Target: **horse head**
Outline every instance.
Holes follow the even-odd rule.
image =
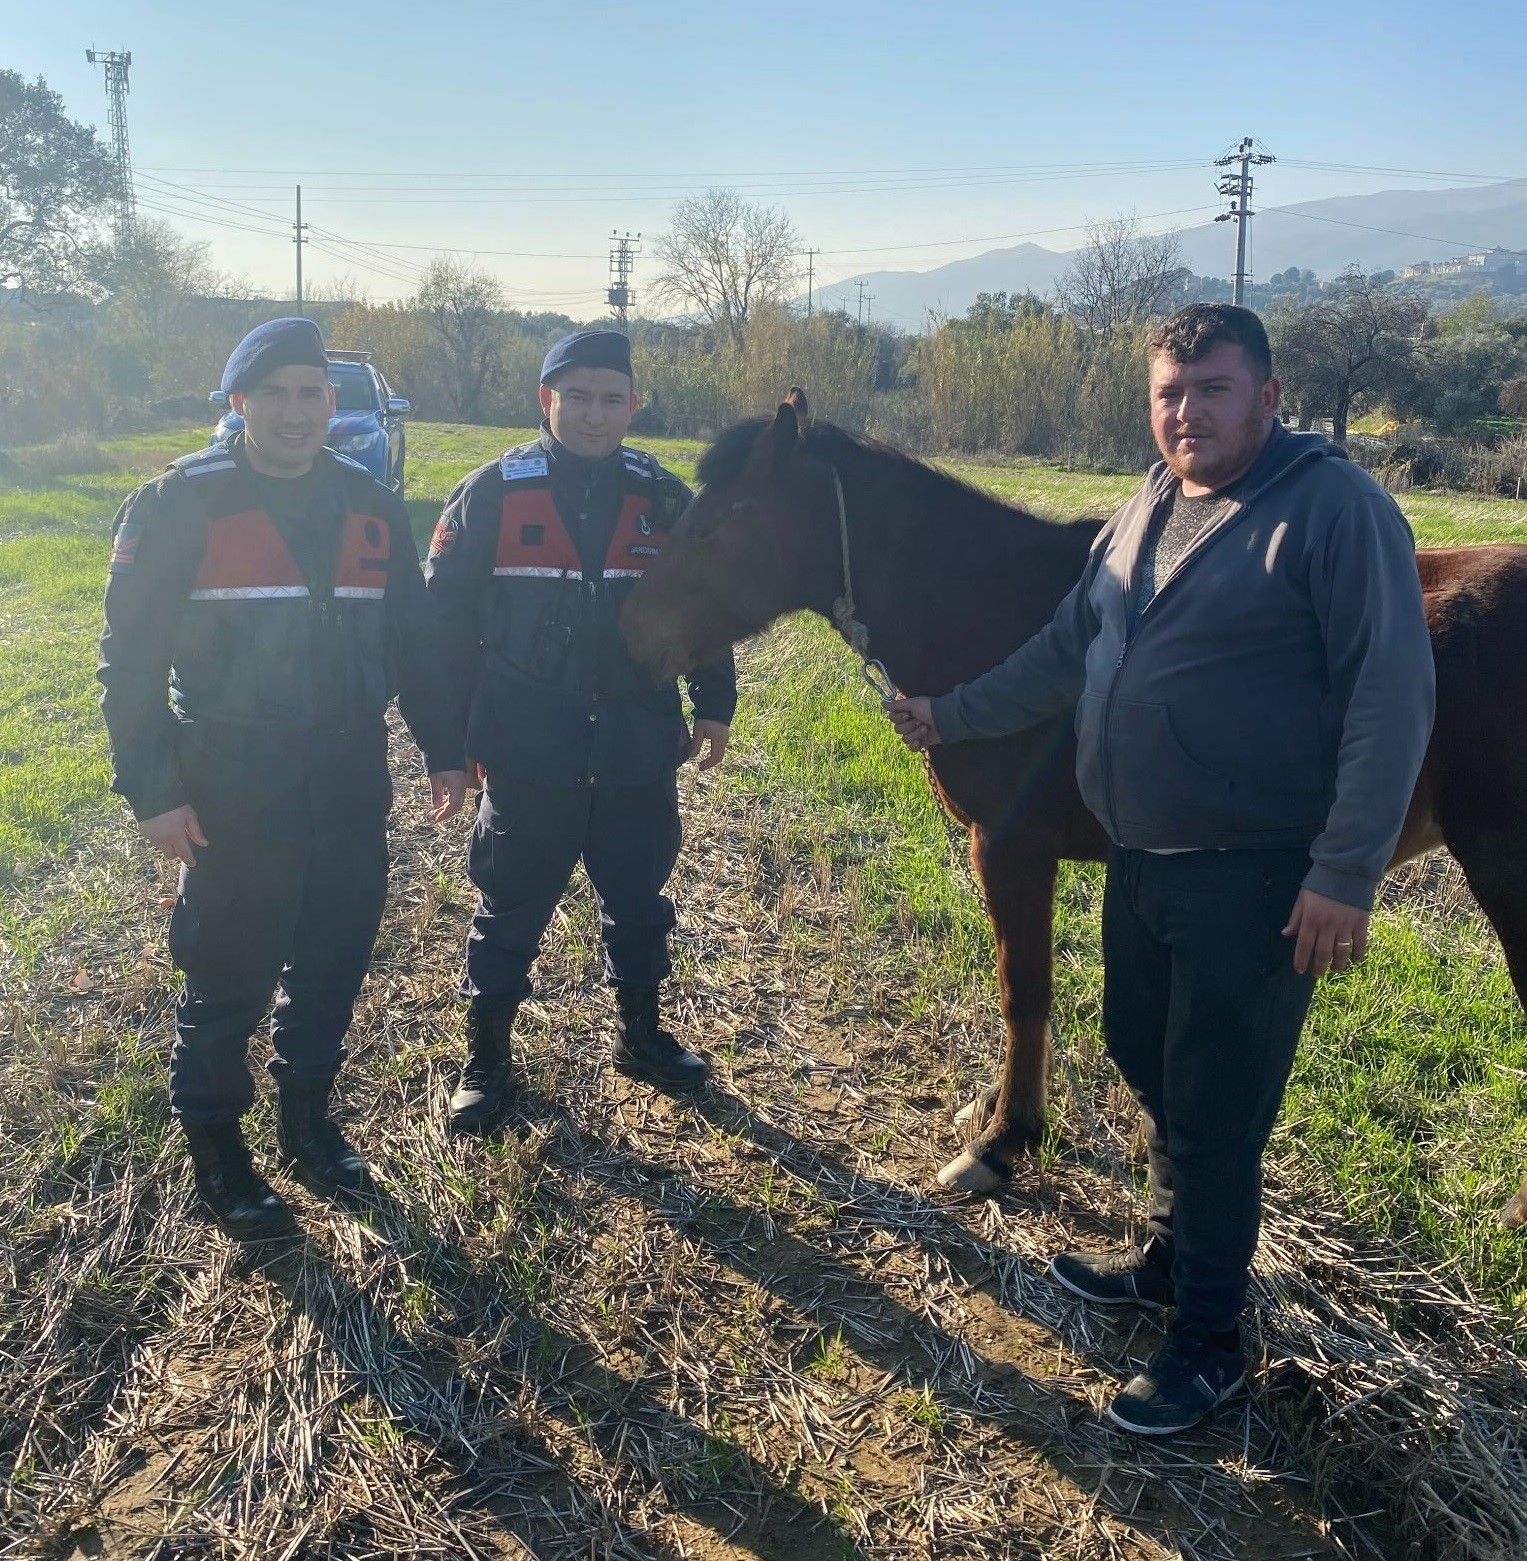
[[[803,391],[793,387],[772,418],[753,418],[727,429],[698,462],[700,491],[629,598],[621,623],[634,656],[667,677],[714,661],[735,643],[758,633],[782,615],[805,607],[827,612],[840,586],[836,496],[832,467],[808,453],[811,413]]]

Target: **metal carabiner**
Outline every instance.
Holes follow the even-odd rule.
[[[899,697],[898,691],[885,666],[879,659],[866,658],[861,665],[861,677],[883,703]]]

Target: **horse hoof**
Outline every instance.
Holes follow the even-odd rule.
[[[937,1177],[938,1184],[947,1189],[976,1194],[989,1193],[1007,1184],[1012,1178],[1012,1171],[989,1152],[977,1156],[967,1149],[940,1170]]]
[[[953,1122],[955,1127],[973,1137],[982,1132],[989,1126],[994,1114],[999,1091],[994,1088],[988,1088],[971,1099],[954,1115]]]

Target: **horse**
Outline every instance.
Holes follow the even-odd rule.
[[[798,387],[771,417],[746,419],[725,430],[699,460],[700,492],[628,600],[622,626],[635,656],[666,677],[703,665],[793,610],[812,610],[834,623],[861,655],[881,663],[898,689],[937,694],[990,668],[1044,626],[1079,577],[1100,521],[1056,523],[1009,505],[893,448],[813,420]],[[1001,739],[937,745],[925,757],[941,804],[969,831],[971,858],[994,935],[1005,1045],[997,1082],[955,1117],[970,1135],[965,1149],[938,1173],[944,1187],[988,1193],[1012,1178],[1017,1157],[1036,1148],[1044,1131],[1053,976],[1053,895],[1060,860],[1102,860],[1108,840],[1076,789],[1073,720],[1067,715]],[[1436,724],[1391,866],[1443,846],[1452,853],[1500,939],[1517,996],[1527,1006],[1527,546],[1493,545],[1417,551],[1437,674]],[[1527,1224],[1526,1179],[1501,1216],[1510,1227]]]

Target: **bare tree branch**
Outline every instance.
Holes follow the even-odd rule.
[[[1057,297],[1063,308],[1089,330],[1102,333],[1121,325],[1136,326],[1171,312],[1191,274],[1183,264],[1176,235],[1144,235],[1133,217],[1121,216],[1087,229],[1089,240],[1057,282]]]
[[[652,287],[657,296],[692,308],[735,345],[741,346],[747,326],[760,307],[786,298],[797,284],[800,238],[787,216],[779,210],[746,204],[734,189],[712,189],[680,201],[675,207],[670,231],[656,242],[656,252],[664,268]]]

